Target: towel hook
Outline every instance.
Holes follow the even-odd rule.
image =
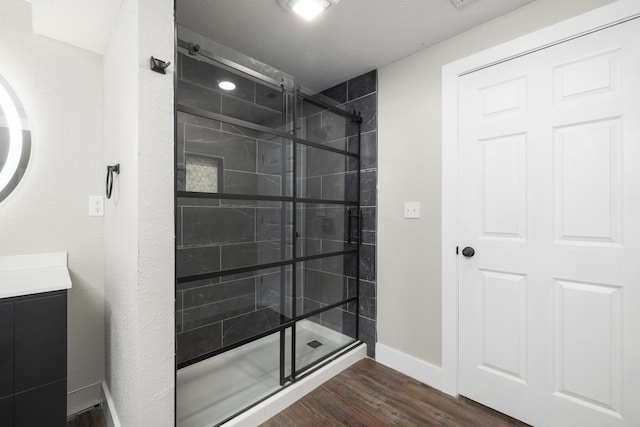
[[[111,166],[107,166],[106,185],[106,193],[107,199],[110,199],[112,194],[113,185],[114,179],[113,175],[114,173],[118,175],[119,175],[120,171],[120,165],[118,162],[118,164]]]

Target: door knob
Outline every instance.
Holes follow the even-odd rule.
[[[469,258],[474,256],[475,254],[475,250],[471,247],[465,247],[462,251],[463,256],[467,257]]]

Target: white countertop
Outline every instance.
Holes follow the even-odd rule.
[[[72,285],[67,267],[67,252],[62,252],[55,253],[9,256],[0,256],[0,298],[4,298],[27,295],[60,290],[70,289]]]

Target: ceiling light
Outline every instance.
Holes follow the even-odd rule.
[[[283,7],[291,10],[306,20],[312,20],[315,18],[332,5],[336,4],[341,0],[278,0],[278,3]]]
[[[220,81],[218,84],[218,86],[222,89],[226,91],[230,91],[235,89],[237,87],[236,86],[233,82],[229,81]]]

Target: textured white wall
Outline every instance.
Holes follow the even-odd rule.
[[[148,70],[150,55],[173,62],[173,0],[124,0],[104,57],[105,86],[105,163],[121,163],[121,174],[116,181],[113,200],[107,201],[105,221],[105,286],[107,367],[106,381],[114,400],[115,409],[123,426],[172,426],[174,417],[174,266],[173,155],[174,151],[173,110],[173,66],[165,76]]]
[[[137,220],[138,204],[138,45],[137,29],[138,9],[136,0],[124,0],[104,56],[104,118],[105,128],[104,151],[104,164],[112,165],[120,162],[121,174],[115,179],[112,199],[106,201],[104,222],[105,276],[106,383],[110,390],[120,420],[125,427],[138,425],[137,411],[138,399],[136,385],[138,378],[137,354],[139,346],[137,338],[138,224]]]
[[[103,143],[102,100],[102,58],[95,54],[43,37],[33,35],[31,25],[31,5],[21,0],[1,0],[0,5],[0,72],[10,83],[20,98],[27,112],[32,129],[33,144],[30,163],[24,178],[12,195],[0,204],[0,255],[8,255],[63,251],[69,252],[68,262],[73,286],[68,298],[68,374],[69,412],[88,407],[100,398],[99,383],[104,376],[103,241],[103,217],[88,217],[88,195],[104,193],[102,157]],[[72,392],[89,385],[95,385],[77,393]]]
[[[141,422],[135,426],[174,426],[175,325],[174,315],[175,305],[174,228],[174,66],[170,67],[165,75],[150,71],[149,66],[150,55],[174,63],[174,0],[139,0],[139,95],[140,99],[139,118],[139,163],[138,228],[139,242],[138,319],[140,351],[138,361],[141,378],[139,385],[139,398],[143,403],[141,410]]]
[[[611,0],[538,0],[522,8],[379,70],[378,97],[379,201],[378,224],[378,342],[387,346],[435,365],[441,365],[441,123],[441,69],[445,64],[611,2]],[[403,220],[403,205],[404,201],[422,201],[422,218],[418,220]]]

